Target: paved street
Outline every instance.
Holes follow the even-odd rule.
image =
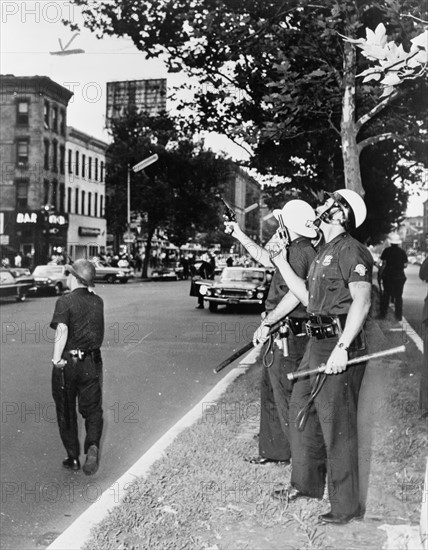
[[[103,351],[105,369],[104,388],[105,429],[103,439],[100,472],[93,478],[64,470],[61,465],[64,454],[55,419],[55,412],[50,392],[51,360],[53,331],[48,328],[56,297],[29,298],[25,303],[1,302],[0,309],[2,330],[1,371],[2,421],[1,428],[2,531],[1,549],[43,548],[65,528],[106,489],[115,490],[114,481],[130,467],[148,448],[211,389],[222,376],[213,374],[213,367],[249,340],[258,318],[258,313],[253,311],[234,313],[221,310],[216,314],[195,309],[196,299],[189,297],[190,281],[97,286],[97,292],[104,298],[106,310],[106,332]]]

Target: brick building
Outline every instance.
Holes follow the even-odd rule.
[[[45,76],[19,77],[12,75],[1,75],[0,81],[1,123],[0,144],[1,164],[0,191],[1,196],[0,219],[0,243],[3,256],[9,256],[15,251],[20,251],[23,256],[31,257],[32,263],[42,263],[56,248],[65,246],[68,220],[65,211],[65,162],[67,105],[72,95],[70,91]]]
[[[45,263],[54,254],[67,252],[73,259],[92,256],[104,250],[106,237],[106,223],[104,217],[105,189],[104,178],[106,144],[71,127],[67,127],[67,106],[73,94],[69,90],[45,76],[17,77],[13,75],[0,75],[1,128],[0,139],[1,170],[0,183],[0,251],[2,258],[7,257],[11,260],[17,251],[21,253],[24,265],[32,266]]]

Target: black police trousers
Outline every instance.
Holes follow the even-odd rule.
[[[103,367],[100,353],[94,357],[90,354],[81,360],[73,357],[68,353],[64,353],[64,358],[68,361],[63,370],[54,366],[52,373],[52,393],[56,408],[57,420],[61,439],[69,457],[79,458],[80,452],[80,445],[78,437],[78,427],[76,407],[76,400],[78,404],[78,409],[85,421],[86,436],[84,444],[84,453],[86,454],[90,445],[94,444],[99,447],[103,426],[102,393],[102,371]]]
[[[295,421],[298,413],[308,402],[315,376],[300,378],[294,382],[290,404],[290,424],[292,467],[291,485],[307,496],[322,499],[327,475],[329,499],[333,513],[349,515],[355,514],[360,507],[358,452],[357,413],[359,392],[365,370],[366,363],[348,367],[346,371],[339,374],[326,375],[326,380],[310,408],[306,424],[302,432],[297,429]],[[337,342],[338,338],[329,338],[321,340],[311,338],[304,356],[298,370],[305,370],[315,368],[326,362]],[[366,354],[366,350],[349,353],[350,358]]]
[[[380,312],[381,316],[385,316],[391,299],[393,300],[395,309],[394,313],[397,320],[402,320],[402,314],[403,300],[402,298],[404,285],[407,278],[395,278],[387,277],[382,279],[383,285],[383,291],[381,296],[380,305]]]
[[[287,374],[297,370],[305,351],[308,340],[306,336],[296,336],[290,333],[287,339],[288,343],[288,356],[284,357],[283,351],[273,342],[272,357],[266,356],[267,360],[273,361],[270,367],[263,367],[261,385],[261,402],[259,444],[259,456],[274,460],[285,461],[291,458],[289,435],[289,405],[293,382],[287,379]]]

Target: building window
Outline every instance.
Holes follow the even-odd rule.
[[[82,178],[86,177],[85,176],[86,164],[86,157],[83,153],[82,158]]]
[[[17,143],[17,161],[18,165],[20,165],[24,164],[24,165],[28,164],[29,158],[29,144],[28,140],[24,140],[20,139]]]
[[[98,158],[95,158],[95,177],[94,175],[95,181],[98,181]]]
[[[60,149],[60,167],[59,165],[60,170],[60,174],[65,174],[65,146],[61,145],[59,149]]]
[[[75,174],[78,175],[79,175],[79,151],[76,151],[75,154]]]
[[[100,195],[100,217],[103,217],[104,215],[104,196],[102,195]]]
[[[44,168],[45,170],[49,170],[49,147],[50,145],[48,140],[46,138],[44,141]]]
[[[81,214],[84,215],[85,211],[85,191],[82,190],[81,195]]]
[[[64,213],[65,211],[65,184],[63,183],[62,182],[59,186],[59,211],[60,213]]]
[[[67,189],[67,212],[70,213],[71,213],[72,203],[72,189],[73,188],[69,187]]]
[[[50,204],[50,184],[48,180],[46,178],[43,183],[43,190],[44,194],[43,195],[43,204],[48,205],[46,204]]]
[[[52,106],[52,130],[57,133],[58,131],[58,109],[55,105],[53,108]]]
[[[58,184],[57,180],[53,180],[52,183],[52,204],[55,210],[59,209],[58,208]]]
[[[68,173],[71,174],[73,173],[72,164],[72,151],[70,148],[68,151]]]
[[[17,124],[23,126],[27,126],[29,122],[29,105],[28,101],[18,101],[17,106]]]
[[[91,180],[92,178],[92,157],[88,157],[88,179]]]
[[[90,191],[88,194],[88,216],[91,216],[92,210],[92,194]]]
[[[58,172],[58,142],[55,140],[53,140],[52,145],[52,171],[57,172]]]
[[[28,205],[28,179],[17,179],[16,182],[16,209],[26,209]]]
[[[100,166],[100,182],[103,182],[104,180],[104,163],[105,162],[101,161]]]
[[[98,217],[98,193],[95,193],[94,196],[94,216],[97,217]]]
[[[44,127],[48,130],[50,126],[49,123],[50,109],[49,102],[45,101],[44,104]]]
[[[65,124],[66,118],[66,114],[64,110],[62,109],[60,109],[59,114],[59,131],[62,136],[65,136],[66,134],[65,130],[66,126],[66,122]]]
[[[76,188],[75,191],[75,214],[78,214],[79,212],[79,189]]]

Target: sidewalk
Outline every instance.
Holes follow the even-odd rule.
[[[271,464],[260,466],[249,464],[242,459],[258,452],[260,362],[247,360],[233,369],[229,376],[236,379],[215,399],[211,394],[196,407],[197,421],[185,422],[183,431],[174,429],[166,438],[165,450],[159,460],[151,461],[145,454],[147,472],[132,484],[118,483],[127,494],[93,530],[92,536],[83,547],[87,550],[175,549],[239,550],[287,550],[307,548],[334,549],[402,549],[417,550],[422,548],[419,533],[426,455],[426,426],[418,411],[419,374],[423,356],[407,332],[390,317],[384,321],[369,323],[369,336],[372,352],[406,343],[406,353],[401,356],[374,360],[367,367],[360,398],[360,469],[362,494],[366,503],[365,519],[340,526],[319,525],[317,515],[329,509],[327,501],[297,501],[291,504],[281,503],[271,498],[272,487],[279,483],[288,484],[291,469]],[[65,536],[62,545],[53,543],[50,548],[77,548],[68,544]],[[123,479],[136,479],[132,468]]]

